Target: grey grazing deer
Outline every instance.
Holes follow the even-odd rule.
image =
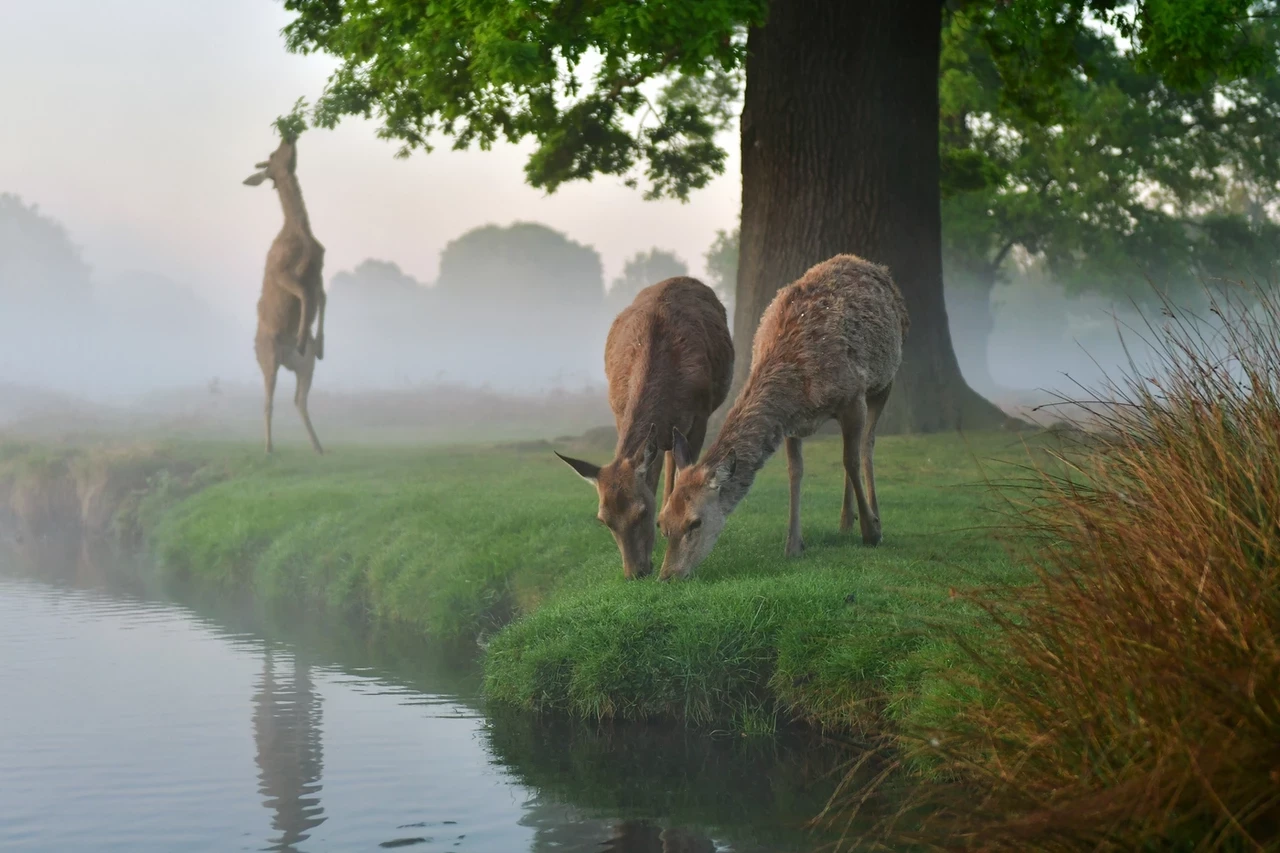
[[[265,434],[266,452],[272,452],[272,419],[274,394],[278,369],[282,366],[295,373],[297,381],[294,400],[315,452],[323,452],[311,422],[307,404],[316,362],[324,357],[324,316],[326,299],[322,277],[324,249],[312,233],[296,173],[296,141],[286,137],[265,162],[256,164],[257,171],[242,183],[254,187],[270,179],[279,197],[284,212],[284,224],[267,253],[262,291],[258,304],[258,324],[254,349],[264,377],[265,393]],[[309,329],[315,320],[317,333],[312,337]]]
[[[725,309],[712,289],[690,277],[673,277],[643,289],[612,323],[605,347],[605,367],[618,436],[614,460],[603,467],[556,454],[598,490],[598,519],[612,531],[622,556],[625,577],[634,578],[651,574],[655,532],[656,490],[660,471],[659,452],[666,452],[666,494],[670,494],[676,472],[670,446],[676,431],[683,431],[686,452],[696,456],[705,436],[709,417],[726,399],[732,376],[734,354]]]
[[[845,487],[840,530],[851,530],[855,498],[863,543],[877,545],[882,536],[873,465],[876,426],[900,364],[909,321],[902,295],[886,269],[851,255],[838,255],[809,269],[799,280],[781,289],[763,315],[753,342],[753,359],[749,376],[716,438],[700,463],[682,434],[674,435],[673,453],[677,469],[675,486],[658,519],[668,544],[660,578],[686,577],[711,553],[728,516],[747,493],[758,471],[785,440],[790,483],[790,519],[785,554],[796,557],[804,551],[800,525],[801,441],[829,419],[839,420],[843,434]]]

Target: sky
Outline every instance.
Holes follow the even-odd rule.
[[[302,95],[313,101],[321,92],[335,60],[289,55],[279,32],[290,18],[277,0],[112,0],[0,0],[4,24],[0,32],[0,171],[0,192],[16,193],[65,225],[101,283],[135,268],[160,273],[193,289],[219,311],[246,323],[252,321],[267,248],[281,224],[280,208],[269,184],[250,189],[241,183],[278,143],[270,124]],[[524,184],[522,168],[529,146],[501,146],[489,151],[450,151],[447,139],[434,152],[397,160],[395,145],[375,138],[375,123],[351,119],[334,131],[314,130],[300,140],[298,172],[316,236],[326,247],[326,280],[370,257],[392,261],[421,281],[434,280],[440,251],[451,240],[486,222],[539,221],[600,252],[608,283],[632,253],[656,246],[675,251],[697,276],[703,273],[703,255],[718,229],[734,227],[741,196],[736,140],[723,140],[730,155],[725,174],[687,202],[648,202],[614,177],[570,185],[549,196]]]

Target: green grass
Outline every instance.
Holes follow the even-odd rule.
[[[981,629],[978,613],[950,594],[952,588],[1027,580],[989,533],[979,459],[1023,455],[1016,435],[882,437],[877,448],[877,473],[885,536],[877,549],[837,532],[842,485],[838,438],[807,441],[803,518],[808,553],[797,561],[782,558],[786,521],[785,460],[772,459],[694,579],[672,584],[624,581],[613,539],[594,521],[595,494],[553,456],[549,446],[440,448],[421,450],[336,447],[324,458],[291,448],[268,460],[254,448],[235,445],[169,445],[140,454],[117,454],[130,485],[112,490],[164,570],[215,586],[246,589],[259,598],[353,612],[449,643],[486,639],[485,688],[490,702],[588,717],[673,717],[750,732],[772,731],[780,712],[843,728],[907,713],[940,689],[928,676],[959,657],[947,634]],[[0,482],[32,469],[23,459],[58,455],[31,447],[0,451]],[[39,465],[41,470],[100,472],[109,465]],[[103,451],[63,450],[64,455],[94,458]]]
[[[582,507],[585,489],[549,451],[478,448],[426,451],[341,449],[320,459],[298,450],[268,461],[254,457],[238,461],[231,476],[164,512],[148,538],[163,567],[222,584],[249,584],[258,595],[357,611],[374,619],[404,625],[442,641],[469,640],[497,629],[516,613],[533,608],[569,567],[600,556],[610,544],[584,529]]]
[[[976,630],[981,622],[975,609],[951,595],[952,588],[1027,580],[985,528],[995,520],[982,512],[984,491],[976,458],[1021,452],[1010,436],[982,436],[967,444],[956,436],[884,438],[879,442],[877,471],[885,538],[879,547],[867,548],[837,530],[843,477],[837,439],[807,441],[803,517],[807,552],[800,560],[783,559],[787,506],[784,460],[772,459],[694,580],[673,584],[623,582],[613,552],[586,560],[573,583],[492,639],[486,659],[486,690],[490,699],[538,710],[560,710],[586,717],[680,716],[698,723],[727,724],[746,731],[772,728],[776,711],[790,710],[819,723],[844,727],[872,724],[883,713],[909,712],[929,673],[957,662],[949,632]]]

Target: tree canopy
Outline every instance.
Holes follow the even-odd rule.
[[[1015,246],[1040,257],[1056,280],[1070,287],[1104,289],[1143,284],[1144,277],[1175,286],[1249,266],[1264,275],[1275,255],[1274,226],[1254,204],[1251,216],[1245,210],[1264,187],[1270,196],[1280,178],[1280,87],[1274,77],[1187,79],[1181,89],[1126,58],[1115,36],[1098,28],[1081,28],[1075,35],[1074,70],[1053,89],[1057,105],[1048,120],[1005,99],[997,56],[988,37],[990,10],[951,15],[944,32],[941,68],[940,109],[944,251],[954,273],[988,287]]]
[[[648,196],[684,198],[724,170],[725,154],[715,136],[732,125],[743,77],[747,28],[767,21],[768,0],[687,0],[656,5],[623,0],[570,4],[471,0],[424,4],[408,0],[363,4],[326,0],[285,0],[285,8],[296,16],[284,29],[288,49],[302,54],[325,52],[341,60],[316,108],[316,122],[329,128],[349,114],[378,119],[381,137],[402,143],[401,153],[431,149],[434,135],[451,138],[455,147],[535,140],[525,171],[531,185],[553,191],[563,183],[600,174],[620,176],[635,184],[642,171]],[[1079,73],[1096,69],[1116,77],[1118,60],[1135,81],[1160,79],[1168,90],[1202,90],[1212,82],[1249,78],[1277,67],[1277,40],[1268,17],[1280,8],[1276,0],[1221,0],[1192,3],[1164,0],[1120,4],[1110,0],[952,0],[940,6],[950,25],[971,28],[965,41],[984,50],[981,73],[1001,106],[1047,124],[1079,103]],[[1100,50],[1099,26],[1111,29],[1128,43],[1124,57]]]

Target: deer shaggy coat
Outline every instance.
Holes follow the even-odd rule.
[[[900,292],[886,268],[851,255],[838,255],[811,268],[798,280],[780,290],[763,315],[754,338],[751,373],[714,442],[700,463],[677,434],[673,453],[678,470],[674,491],[661,511],[660,524],[668,542],[661,577],[686,576],[711,552],[728,515],[748,492],[756,474],[781,444],[786,441],[791,493],[791,511],[786,553],[794,557],[803,552],[799,518],[800,481],[802,476],[801,441],[832,417],[841,423],[844,441],[845,493],[840,528],[851,528],[855,497],[865,544],[880,542],[879,510],[875,495],[873,461],[875,429],[899,367],[910,321]],[[866,468],[866,488],[861,478],[863,461]]]

